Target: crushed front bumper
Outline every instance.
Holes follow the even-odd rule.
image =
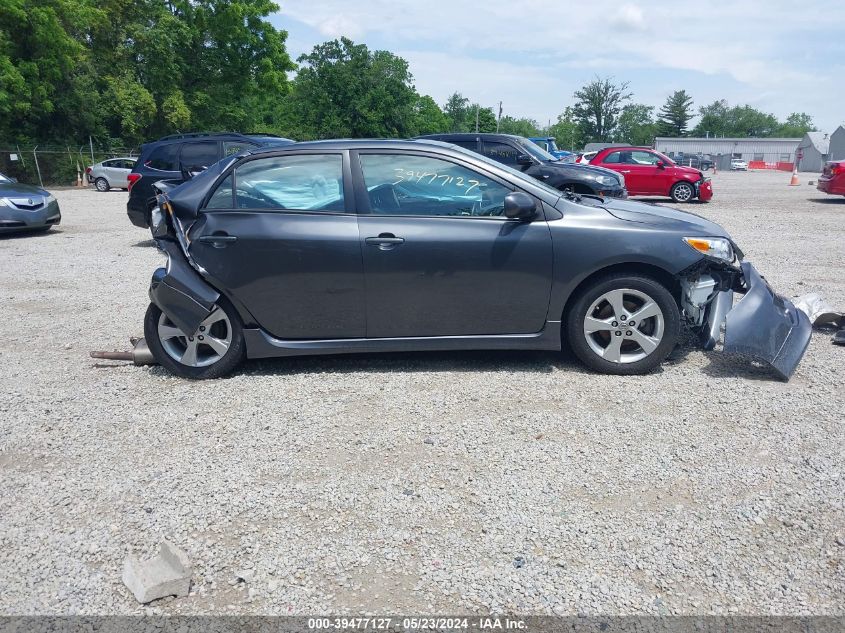
[[[743,298],[733,306],[733,290],[720,291],[710,305],[701,331],[705,349],[712,349],[717,340],[722,321],[725,325],[724,351],[751,356],[770,365],[783,379],[788,380],[801,360],[810,341],[812,326],[806,314],[795,307],[793,303],[773,291],[750,262],[743,262],[741,266]]]

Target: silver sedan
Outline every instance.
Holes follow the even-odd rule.
[[[104,192],[108,191],[112,188],[124,189],[128,189],[128,181],[127,177],[136,162],[136,158],[128,157],[116,158],[106,160],[87,168],[86,173],[89,184],[93,184],[98,191]]]

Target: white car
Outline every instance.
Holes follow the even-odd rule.
[[[748,164],[746,161],[739,159],[731,159],[731,170],[735,171],[737,170],[748,171]]]
[[[592,159],[598,154],[598,151],[590,151],[592,152],[587,152],[583,154],[579,155],[575,162],[581,164],[589,164]]]
[[[127,176],[132,170],[137,159],[130,157],[123,158],[115,158],[106,160],[87,168],[86,173],[89,184],[93,184],[98,191],[102,192],[106,192],[113,188],[124,189],[128,189],[129,185]]]

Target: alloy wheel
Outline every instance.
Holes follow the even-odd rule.
[[[214,364],[222,359],[228,351],[232,341],[232,327],[226,312],[216,305],[212,312],[200,325],[197,331],[188,336],[181,330],[163,313],[159,316],[157,331],[159,339],[164,350],[173,360],[190,367],[206,367]]]
[[[693,189],[690,185],[685,183],[681,183],[675,187],[674,195],[675,199],[679,202],[688,202],[692,198],[694,193]]]
[[[583,332],[588,345],[593,352],[605,360],[619,364],[628,364],[644,359],[656,350],[662,341],[665,329],[663,312],[655,300],[645,293],[634,289],[625,288],[612,290],[601,295],[595,300],[587,311],[584,319]]]

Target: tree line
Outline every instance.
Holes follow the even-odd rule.
[[[79,142],[92,136],[100,146],[133,146],[168,133],[202,130],[226,130],[273,133],[297,139],[345,137],[407,137],[425,133],[472,131],[554,136],[561,147],[576,149],[591,141],[617,141],[649,145],[655,136],[798,136],[814,128],[811,117],[795,112],[784,121],[746,105],[733,107],[723,100],[699,107],[696,127],[688,127],[696,114],[692,97],[683,90],[674,92],[660,109],[634,101],[628,83],[597,77],[573,93],[572,101],[549,127],[527,117],[500,116],[491,106],[483,106],[455,91],[441,107],[431,96],[417,93],[407,61],[387,51],[374,50],[345,38],[321,43],[294,61],[286,51],[287,32],[274,27],[267,18],[279,8],[270,0],[4,0],[0,27],[0,145]]]

